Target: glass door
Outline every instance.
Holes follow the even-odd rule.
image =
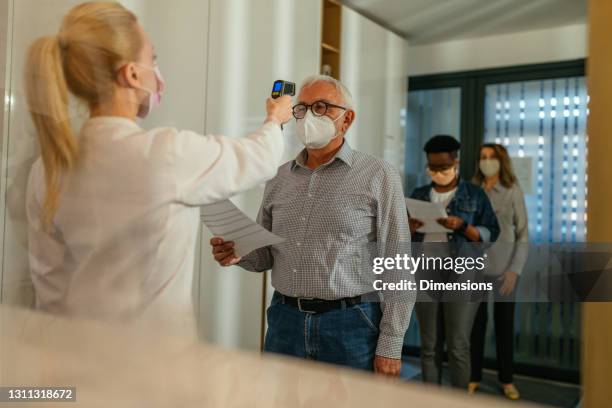
[[[435,134],[447,134],[459,138],[461,122],[461,87],[450,87],[446,88],[417,90],[408,93],[407,125],[405,171],[405,191],[408,196],[415,187],[428,183],[425,171],[426,160],[422,148],[428,139]]]
[[[488,84],[485,91],[485,141],[503,144],[508,149],[526,197],[530,224],[530,236],[532,241],[558,243],[573,242],[584,242],[586,238],[586,190],[587,144],[586,125],[588,98],[584,76],[545,80]]]

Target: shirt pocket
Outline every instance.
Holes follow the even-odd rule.
[[[321,216],[321,229],[328,229],[332,236],[336,235],[339,239],[347,241],[360,240],[366,240],[370,241],[375,239],[376,223],[376,203],[373,197],[366,194],[358,194],[339,194],[328,200],[322,200],[316,216]]]
[[[461,218],[466,222],[470,224],[473,224],[478,207],[477,203],[475,199],[462,199],[457,201],[456,206],[457,215]]]
[[[476,212],[477,208],[477,204],[476,200],[472,199],[462,199],[457,202],[457,207],[458,211],[466,213],[472,213]]]
[[[271,215],[272,232],[284,237],[289,237],[293,233],[294,229],[299,227],[302,223],[302,203],[296,200],[287,200],[283,201],[275,201],[267,208]]]

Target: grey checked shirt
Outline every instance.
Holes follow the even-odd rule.
[[[314,170],[305,166],[306,150],[302,151],[296,159],[281,166],[276,177],[267,183],[258,221],[265,228],[286,239],[282,244],[261,248],[245,256],[239,265],[248,270],[259,272],[272,269],[272,285],[282,294],[295,297],[310,297],[331,300],[374,292],[372,281],[377,278],[372,271],[372,256],[393,257],[397,254],[409,253],[410,235],[404,196],[399,174],[388,163],[352,149],[346,140],[334,159]],[[414,302],[412,294],[397,299],[384,293],[383,314],[379,328],[380,332],[376,354],[388,358],[400,358],[404,335],[407,329]],[[392,274],[387,274],[388,279],[396,281]]]

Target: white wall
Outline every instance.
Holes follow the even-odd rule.
[[[9,0],[0,0],[0,133],[1,135],[4,123],[5,95],[6,86],[5,82],[6,76],[5,76],[7,64],[7,48],[8,38],[9,8]]]
[[[162,105],[142,123],[144,127],[167,126],[191,130],[201,133],[205,132],[205,121],[208,61],[209,0],[175,0],[170,3],[166,0],[123,0],[122,4],[137,13],[155,48],[161,72],[167,84]]]
[[[559,61],[583,58],[587,57],[587,26],[583,24],[578,24],[548,29],[451,41],[418,46],[407,46],[406,73],[411,76],[425,74],[462,71],[467,70]]]
[[[342,30],[341,78],[353,94],[356,113],[356,121],[348,132],[347,139],[355,149],[383,158],[393,164],[399,171],[403,173],[404,129],[402,123],[402,113],[406,105],[406,91],[407,87],[404,62],[407,42],[402,38],[387,30],[350,9],[345,7],[343,11]]]
[[[37,154],[35,134],[25,102],[22,77],[26,53],[29,45],[37,38],[44,35],[56,34],[63,14],[73,5],[77,4],[78,0],[49,0],[42,2],[35,0],[8,1],[10,17],[9,24],[10,39],[7,70],[11,105],[5,117],[6,125],[2,140],[2,182],[0,186],[1,217],[0,221],[2,236],[2,302],[10,304],[31,305],[33,301],[33,293],[29,273],[27,255],[27,239],[25,205],[25,189],[30,168]],[[82,120],[75,110],[72,114],[76,125]]]

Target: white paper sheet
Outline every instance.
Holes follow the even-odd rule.
[[[234,249],[237,256],[241,257],[249,253],[254,250],[265,246],[278,244],[284,242],[284,239],[270,232],[249,218],[241,211],[229,200],[225,200],[220,202],[203,206],[201,212],[201,220],[206,225],[213,235],[221,237],[226,241],[234,241],[235,245]]]
[[[433,203],[425,201],[408,198],[406,198],[406,205],[411,218],[417,219],[423,222],[425,224],[416,231],[422,233],[443,233],[451,231],[439,224],[436,220],[439,218],[445,218],[448,216],[445,209],[441,203]]]

